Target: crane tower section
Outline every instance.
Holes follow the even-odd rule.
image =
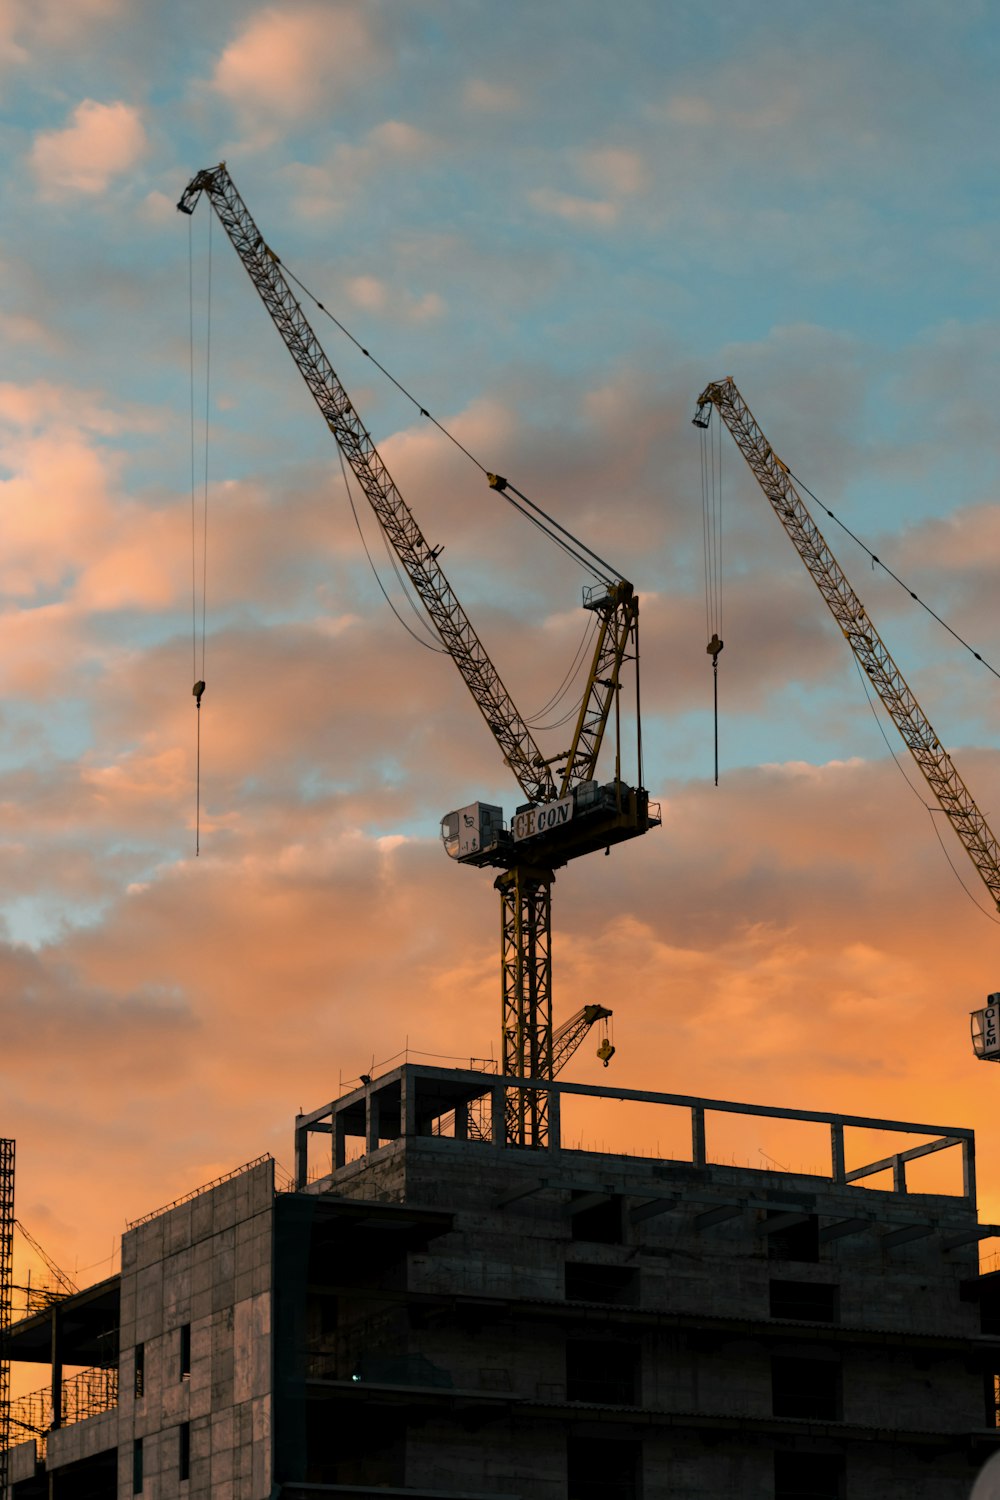
[[[0,1138],[0,1496],[6,1494],[10,1440],[10,1369],[8,1343],[12,1317],[13,1275],[14,1199],[15,1142],[8,1138]]]

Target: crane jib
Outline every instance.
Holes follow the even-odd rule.
[[[774,452],[731,377],[709,384],[698,398],[694,425],[705,428],[714,407],[724,422],[848,642],[859,665],[864,669],[940,807],[969,856],[995,905],[1000,910],[1000,848],[988,824],[826,542],[797,489],[786,466]]]

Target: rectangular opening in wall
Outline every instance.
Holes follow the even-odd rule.
[[[140,1399],[144,1396],[145,1378],[145,1351],[143,1342],[135,1345],[134,1358],[134,1395],[136,1399]]]
[[[772,1411],[775,1416],[824,1420],[839,1420],[841,1412],[841,1369],[838,1361],[812,1358],[774,1356],[771,1361],[772,1385]]]
[[[770,1284],[770,1317],[777,1318],[832,1323],[839,1319],[839,1288],[836,1284],[778,1279],[771,1279]]]
[[[817,1263],[820,1258],[819,1221],[817,1214],[804,1212],[801,1216],[785,1210],[765,1210],[760,1228],[766,1239],[768,1259],[772,1260]]]
[[[132,1494],[141,1494],[143,1490],[143,1438],[136,1438],[133,1443],[132,1468]]]
[[[838,1454],[816,1454],[797,1452],[774,1452],[774,1500],[841,1500],[845,1493],[844,1484],[845,1465],[843,1456]]]
[[[403,1417],[388,1409],[354,1409],[350,1423],[338,1421],[331,1416],[331,1408],[321,1402],[306,1403],[306,1467],[310,1481],[318,1487],[332,1485],[364,1487],[365,1493],[384,1488],[403,1493],[399,1488],[405,1483],[406,1423]]]
[[[639,1441],[570,1437],[567,1443],[567,1500],[640,1500],[642,1449]]]
[[[562,1094],[560,1105],[561,1116],[560,1137],[564,1149],[617,1154],[685,1163],[691,1162],[692,1133],[689,1108],[631,1100],[567,1094]]]
[[[568,1208],[571,1227],[571,1238],[575,1241],[587,1241],[595,1243],[620,1244],[624,1242],[625,1204],[622,1195],[611,1193],[573,1191]]]
[[[845,1130],[845,1165],[848,1173],[885,1161],[887,1165],[878,1172],[854,1179],[854,1186],[892,1192],[895,1185],[894,1158],[898,1154],[929,1145],[942,1138],[927,1133],[859,1128]],[[961,1196],[964,1190],[963,1171],[963,1151],[961,1143],[905,1161],[900,1167],[907,1192],[942,1194],[949,1196]]]
[[[187,1481],[190,1477],[190,1425],[187,1421],[178,1427],[178,1476],[180,1481]]]
[[[179,1335],[179,1379],[183,1381],[189,1379],[191,1371],[191,1327],[190,1323],[180,1326]]]
[[[613,1405],[637,1405],[639,1397],[640,1350],[638,1345],[622,1341],[606,1340],[568,1340],[566,1347],[566,1400]]]
[[[963,1300],[978,1300],[980,1312],[980,1331],[984,1334],[1000,1334],[1000,1272],[994,1271],[963,1284]],[[970,1288],[970,1293],[967,1297],[965,1287]]]
[[[706,1116],[707,1151],[709,1161],[719,1164],[752,1169],[776,1175],[813,1175],[830,1179],[832,1166],[830,1126],[824,1123],[735,1113],[707,1111]]]
[[[636,1269],[598,1264],[567,1262],[565,1266],[565,1295],[568,1300],[574,1300],[614,1304],[635,1304],[638,1300],[639,1274]]]
[[[988,1372],[984,1379],[985,1413],[985,1425],[992,1429],[1000,1428],[1000,1371]]]

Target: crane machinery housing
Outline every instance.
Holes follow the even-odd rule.
[[[793,481],[787,466],[775,453],[731,377],[708,384],[698,398],[694,426],[707,428],[713,410],[717,411],[823,597],[849,645],[903,739],[932,794],[965,849],[996,908],[1000,910],[1000,847],[991,829],[821,533]],[[977,1057],[1000,1062],[1000,994],[990,995],[987,1008],[972,1012],[973,1047]]]
[[[394,482],[304,314],[277,255],[266,244],[223,163],[195,175],[176,206],[190,216],[203,194],[208,198],[447,651],[455,663],[525,798],[508,826],[499,807],[481,801],[448,813],[441,824],[445,851],[460,863],[497,870],[495,885],[501,896],[502,1072],[509,1079],[549,1081],[567,1057],[566,1034],[574,1047],[589,1027],[588,1013],[607,1013],[605,1006],[589,1006],[562,1031],[560,1057],[554,1056],[551,998],[551,890],[556,870],[579,857],[639,836],[661,821],[642,784],[638,681],[638,599],[633,585],[584,546],[599,582],[585,591],[584,606],[597,620],[596,641],[570,747],[553,756],[542,753],[440,566],[439,549],[430,546]],[[511,1087],[508,1092],[506,1132],[512,1144],[543,1146],[548,1138],[548,1096],[544,1088]],[[635,678],[636,785],[622,780],[620,691],[626,662],[633,662]],[[614,777],[603,783],[597,777],[597,763],[612,712],[616,724]],[[489,473],[490,487],[503,494],[509,481]]]

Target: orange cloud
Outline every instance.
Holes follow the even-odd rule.
[[[40,133],[35,139],[31,154],[31,162],[43,197],[54,198],[70,193],[97,194],[105,192],[113,179],[130,170],[145,152],[147,143],[145,130],[139,110],[121,101],[107,104],[85,99],[73,111],[70,124],[63,129]]]
[[[263,9],[253,15],[238,37],[224,51],[217,64],[211,84],[242,115],[257,115],[285,124],[302,120],[318,109],[328,109],[334,96],[385,66],[385,50],[368,9],[359,4],[342,3],[335,6],[308,4]]]

